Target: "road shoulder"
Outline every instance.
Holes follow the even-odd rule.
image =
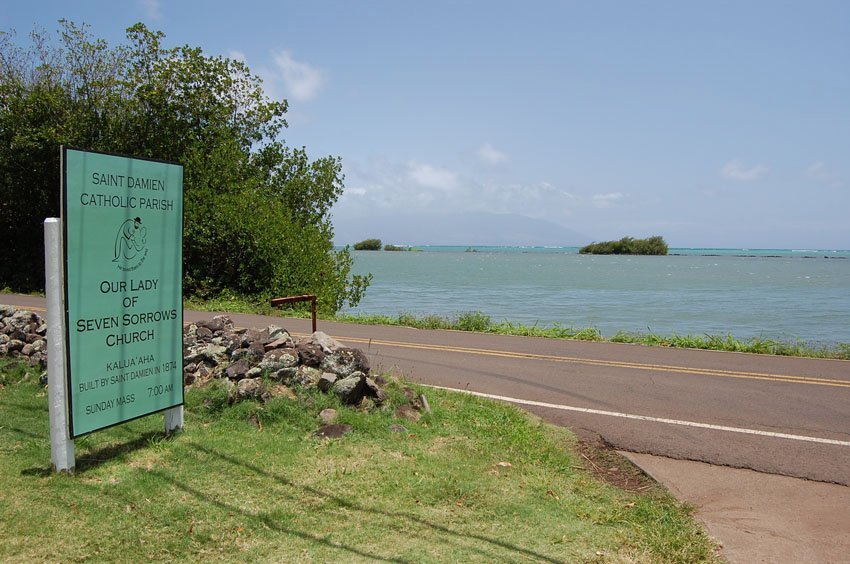
[[[850,487],[762,473],[749,470],[710,465],[705,463],[671,459],[652,455],[620,452],[671,491],[672,495],[696,507],[696,515],[705,525],[709,533],[723,545],[723,555],[732,562],[751,563],[848,562],[850,555]]]

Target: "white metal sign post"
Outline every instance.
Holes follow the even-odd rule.
[[[61,223],[58,218],[47,218],[44,223],[46,282],[45,290],[47,305],[48,379],[48,390],[51,448],[51,462],[55,471],[72,472],[75,466],[75,458],[74,443],[69,434],[67,407],[67,393],[64,314],[63,258],[62,259]]]

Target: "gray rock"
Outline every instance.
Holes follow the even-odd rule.
[[[287,338],[291,339],[289,332],[285,329],[281,327],[275,325],[271,325],[266,328],[268,335],[268,337],[271,341],[283,338]]]
[[[323,425],[327,425],[332,424],[337,420],[338,416],[337,410],[328,408],[323,410],[319,413],[319,417]]]
[[[311,388],[316,387],[323,374],[321,371],[315,368],[307,366],[300,366],[297,370],[296,374],[292,380],[292,382],[306,388]]]
[[[312,334],[311,341],[320,346],[325,353],[332,353],[344,347],[343,345],[325,333],[320,331],[317,331]]]
[[[225,369],[225,374],[228,379],[235,380],[240,380],[246,377],[246,373],[250,370],[251,366],[246,360],[242,359],[235,362]]]
[[[334,374],[329,372],[322,373],[322,375],[317,384],[317,386],[320,390],[324,392],[328,392],[332,387],[334,383],[338,380],[338,376]]]
[[[389,427],[389,431],[395,433],[405,434],[408,433],[408,429],[402,425],[398,424],[391,424]]]
[[[261,379],[257,378],[246,378],[241,380],[237,384],[236,396],[239,400],[250,399],[258,399],[262,394],[264,390],[264,387]]]
[[[321,366],[325,371],[334,373],[344,378],[350,376],[356,372],[361,372],[367,375],[370,369],[369,360],[364,353],[358,349],[348,348],[342,348],[324,357]]]
[[[21,354],[25,356],[30,356],[33,352],[33,345],[28,343],[21,348]]]
[[[377,405],[381,405],[386,399],[387,395],[377,384],[377,383],[370,378],[366,377],[364,380],[364,384],[366,389],[366,393],[369,397],[373,398]]]
[[[258,378],[262,376],[263,371],[264,370],[259,367],[253,367],[248,370],[245,374],[246,379],[247,378]]]
[[[298,367],[292,367],[290,368],[284,368],[276,371],[269,374],[269,378],[280,381],[287,384],[291,383],[298,373]]]
[[[205,344],[190,348],[189,354],[184,357],[184,362],[195,362],[202,361],[209,362],[216,365],[225,361],[227,357],[227,349],[219,345],[209,344]]]
[[[275,349],[265,353],[261,362],[260,363],[260,367],[266,370],[275,371],[285,368],[290,368],[298,365],[298,358],[292,349]]]
[[[213,331],[206,326],[202,326],[197,328],[195,336],[201,340],[210,340],[213,336]]]
[[[365,392],[365,377],[357,376],[350,376],[335,382],[332,387],[332,392],[338,396],[343,403],[351,405],[357,405],[362,398]]]
[[[33,352],[46,352],[47,344],[45,339],[38,339],[32,342]]]
[[[9,353],[14,352],[21,351],[25,345],[23,341],[13,338],[5,345]]]
[[[280,337],[264,345],[264,350],[269,351],[282,348],[289,348],[294,347],[294,343],[290,336],[286,335],[285,337]]]

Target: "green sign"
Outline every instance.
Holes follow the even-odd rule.
[[[182,265],[183,167],[177,164],[63,148],[63,212],[70,435],[74,437],[178,405],[183,404],[182,365]]]

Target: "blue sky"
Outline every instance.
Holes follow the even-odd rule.
[[[547,2],[381,1],[249,2],[137,0],[124,2],[82,1],[3,2],[0,6],[0,28],[24,35],[36,25],[52,31],[59,17],[91,24],[93,34],[114,43],[122,41],[124,29],[139,20],[167,34],[166,43],[200,46],[208,53],[241,58],[264,79],[268,95],[290,100],[286,142],[306,146],[312,156],[335,155],[343,157],[346,191],[333,211],[338,244],[375,236],[398,244],[578,244],[596,240],[660,234],[674,247],[849,248],[850,239],[850,1],[623,1]]]

